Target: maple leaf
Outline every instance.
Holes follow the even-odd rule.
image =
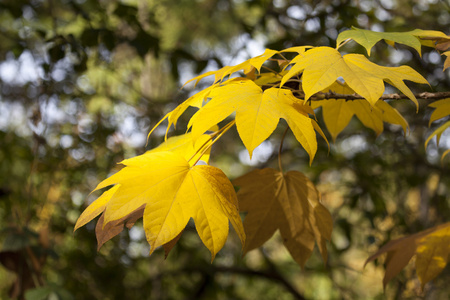
[[[407,122],[397,110],[382,100],[377,101],[373,108],[367,101],[353,100],[355,101],[348,101],[344,99],[326,99],[328,100],[311,101],[311,106],[314,110],[318,107],[322,107],[322,111],[324,122],[334,141],[335,141],[338,135],[349,123],[352,117],[355,116],[367,127],[375,131],[378,136],[384,129],[383,122],[401,125],[405,133],[409,127]],[[345,94],[351,95],[355,92],[345,83],[336,82],[322,92],[328,93]]]
[[[188,160],[191,166],[199,160],[201,160],[208,164],[209,161],[210,154],[211,148],[209,147],[203,154],[199,151],[209,144],[211,144],[212,140],[211,136],[206,134],[200,136],[194,143],[191,132],[185,134],[171,137],[157,147],[144,153],[143,155],[150,155],[153,153],[158,152],[169,151],[178,154]]]
[[[306,261],[312,253],[315,241],[317,243],[324,260],[328,259],[325,241],[331,239],[332,223],[331,215],[319,200],[319,194],[311,181],[302,173],[295,171],[290,171],[285,174],[273,169],[268,168],[259,170],[255,170],[234,180],[233,184],[240,188],[237,194],[241,211],[248,212],[244,220],[244,227],[247,239],[244,248],[244,255],[249,251],[261,246],[265,242],[279,229],[284,243],[295,260],[303,267]]]
[[[88,207],[77,222],[75,229],[87,223],[103,211],[102,228],[97,231],[101,234],[100,246],[104,241],[117,234],[118,226],[128,222],[134,223],[136,219],[143,215],[146,236],[151,248],[151,254],[158,246],[165,246],[170,250],[173,245],[172,241],[177,238],[192,216],[201,240],[211,252],[213,260],[218,251],[223,247],[228,234],[228,223],[229,219],[244,245],[245,236],[238,210],[236,194],[232,185],[220,169],[206,165],[198,165],[191,167],[186,159],[175,153],[165,151],[149,153],[122,161],[126,167],[100,183],[95,190],[114,185],[114,186]]]
[[[388,253],[385,261],[386,267],[385,275],[383,281],[383,287],[405,267],[414,255],[416,255],[416,272],[422,284],[422,288],[428,282],[433,279],[444,269],[447,264],[450,253],[450,222],[422,231],[418,233],[391,241],[379,249],[377,252],[367,259],[366,264],[374,260],[384,253]]]
[[[186,110],[190,106],[199,108],[202,107],[203,103],[206,99],[211,91],[216,85],[211,85],[213,86],[208,87],[192,96],[179,105],[173,110],[168,113],[152,128],[148,134],[148,139],[152,132],[166,119],[168,119],[168,124],[165,137],[167,139],[168,132],[173,124],[176,129],[176,125],[179,118]]]
[[[429,104],[429,107],[436,108],[433,112],[430,117],[429,126],[430,126],[432,122],[448,116],[450,116],[450,97],[445,99],[439,100]],[[437,144],[439,146],[440,139],[442,134],[446,129],[450,127],[450,120],[449,120],[434,130],[432,134],[426,139],[425,144],[426,149],[428,144],[435,135]],[[450,152],[450,148],[442,154],[441,159],[441,164],[445,158]]]
[[[292,66],[288,73],[284,76],[281,82],[282,87],[288,80],[302,72],[302,88],[305,93],[305,101],[309,99],[312,95],[325,89],[332,85],[339,77],[343,78],[350,88],[363,97],[373,106],[379,99],[383,95],[385,88],[383,81],[385,81],[397,88],[415,103],[418,109],[418,103],[415,96],[403,81],[407,80],[420,83],[428,83],[424,77],[408,66],[392,67],[385,67],[377,65],[369,61],[365,56],[358,54],[348,54],[343,56],[335,49],[328,47],[317,47],[300,54],[295,57],[291,62]]]
[[[253,67],[259,72],[264,62],[268,59],[275,55],[279,51],[268,49],[266,49],[264,53],[258,56],[249,59],[237,65],[233,66],[225,66],[218,70],[214,71],[210,71],[195,77],[187,81],[183,86],[184,86],[193,81],[196,81],[195,85],[197,85],[199,81],[203,78],[213,75],[215,75],[214,83],[216,83],[223,80],[224,77],[238,71],[243,70],[245,74],[250,72]]]
[[[290,90],[284,89],[270,88],[264,91],[251,80],[240,79],[216,88],[208,96],[212,99],[196,113],[191,119],[188,125],[188,128],[192,127],[193,139],[205,132],[207,129],[223,120],[234,112],[236,112],[236,124],[238,132],[251,157],[254,149],[266,139],[267,139],[277,126],[280,118],[285,119],[292,130],[297,139],[310,156],[311,163],[317,150],[317,143],[314,129],[316,122],[307,116],[314,113],[310,107],[301,103],[292,93]]]
[[[396,43],[404,44],[413,48],[421,55],[421,43],[417,36],[411,32],[376,32],[352,27],[352,29],[341,32],[338,36],[336,42],[339,46],[344,40],[351,39],[363,46],[366,50],[370,57],[371,50],[375,44],[382,40],[384,40],[389,44],[393,46],[395,42]]]
[[[425,142],[425,148],[426,148],[431,139],[435,136],[436,136],[437,141],[437,145],[439,145],[440,139],[440,138],[442,134],[446,129],[450,127],[450,121],[448,121],[446,122],[440,126],[429,136]]]
[[[448,68],[450,67],[450,51],[447,51],[441,54],[446,56],[445,62],[444,60],[444,64],[443,71],[444,71]]]
[[[439,31],[427,30],[416,29],[410,32],[410,33],[420,38],[420,41],[422,45],[435,48],[442,51],[448,49],[450,46],[450,36],[449,36],[444,33]]]
[[[432,122],[450,115],[450,98],[445,99],[439,100],[429,104],[428,106],[435,109],[431,115],[430,118],[428,126],[429,125],[430,126]]]

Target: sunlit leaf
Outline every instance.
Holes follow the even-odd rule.
[[[104,213],[103,230],[112,222],[128,217],[143,207],[144,230],[152,252],[158,247],[168,243],[175,239],[185,227],[190,218],[193,218],[200,237],[203,242],[211,252],[213,260],[218,251],[223,247],[228,234],[228,224],[230,220],[244,245],[245,236],[239,214],[236,195],[233,187],[222,171],[212,166],[202,165],[191,167],[183,157],[171,152],[156,152],[126,160],[122,162],[126,167],[102,182],[97,186],[96,190],[112,185],[120,185],[107,203]]]
[[[377,65],[369,61],[365,56],[357,54],[348,54],[343,56],[335,49],[328,47],[317,47],[295,57],[291,62],[292,66],[288,73],[282,78],[281,85],[283,85],[294,76],[303,72],[302,79],[302,87],[305,94],[305,100],[308,100],[312,95],[325,89],[332,85],[341,76],[349,87],[368,101],[373,107],[385,91],[383,80],[397,88],[409,98],[418,106],[417,99],[403,81],[406,80],[422,83],[427,83],[426,79],[414,70],[408,66],[394,67],[385,67]]]
[[[233,66],[225,66],[218,70],[214,71],[210,71],[195,77],[187,81],[184,85],[185,85],[193,81],[196,81],[195,85],[197,85],[199,81],[203,78],[213,75],[215,76],[214,83],[216,83],[223,80],[226,76],[241,70],[245,73],[250,72],[251,68],[255,68],[259,72],[263,63],[278,52],[277,50],[266,49],[264,53],[258,56],[249,59],[237,65]]]
[[[170,151],[184,157],[190,163],[191,167],[196,161],[201,160],[208,163],[211,149],[209,147],[203,155],[199,151],[202,147],[207,145],[212,142],[211,136],[207,135],[203,135],[198,138],[194,143],[191,132],[185,134],[171,137],[157,147],[151,150],[147,151],[144,155],[150,155],[156,152]]]
[[[236,126],[241,139],[249,152],[251,157],[254,149],[270,136],[277,126],[280,118],[285,119],[292,130],[297,139],[308,153],[310,157],[310,163],[313,159],[317,149],[316,135],[312,124],[314,120],[308,117],[308,113],[314,113],[308,105],[302,105],[302,102],[293,96],[291,90],[270,88],[263,92],[261,88],[253,82],[249,80],[240,80],[226,85],[215,88],[210,94],[211,100],[203,107],[191,118],[188,127],[192,126],[193,138],[195,139],[212,126],[219,123],[234,112],[236,112]]]

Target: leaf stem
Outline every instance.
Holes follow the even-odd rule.
[[[193,165],[196,165],[197,163],[206,152],[207,151],[211,148],[214,143],[237,122],[233,120],[227,124],[219,130],[211,135],[211,139],[215,139],[213,141],[209,140],[200,147],[196,152],[188,161],[188,162],[194,158],[201,150],[201,153],[198,158]]]
[[[262,68],[267,70],[271,72],[281,76],[280,73],[268,67],[264,66],[262,66]]]
[[[337,44],[336,50],[338,50],[338,49],[346,44],[352,40],[351,38],[350,38],[346,40],[338,45]]]
[[[288,126],[285,130],[281,139],[280,145],[278,153],[278,159],[279,169],[282,174],[283,172],[281,160],[281,155],[283,143],[286,135],[289,128]]]

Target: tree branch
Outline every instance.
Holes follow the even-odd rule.
[[[357,94],[339,94],[330,92],[328,93],[319,93],[312,96],[309,100],[315,101],[331,99],[356,100],[364,100],[365,98]],[[450,92],[438,92],[434,93],[426,92],[418,93],[414,94],[414,96],[419,99],[436,100],[444,99],[446,98],[450,98]],[[392,94],[385,94],[380,97],[381,100],[389,100],[391,99],[396,100],[405,99],[409,99],[409,97],[402,94],[394,93]],[[297,93],[300,98],[304,98],[304,93]]]

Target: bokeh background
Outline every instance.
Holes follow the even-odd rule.
[[[331,147],[330,154],[324,141],[319,139],[319,151],[313,164],[309,167],[307,154],[289,134],[283,152],[284,169],[304,172],[316,183],[334,220],[334,230],[326,265],[316,252],[303,270],[294,262],[276,235],[263,247],[243,257],[237,236],[231,232],[226,245],[213,262],[191,223],[166,260],[161,249],[150,256],[141,223],[108,242],[97,252],[93,221],[73,234],[75,221],[83,210],[98,194],[89,195],[98,182],[120,169],[119,162],[156,146],[163,140],[164,126],[153,134],[146,147],[147,132],[161,117],[209,81],[202,81],[196,89],[191,85],[181,89],[183,83],[197,74],[240,62],[269,48],[279,50],[295,45],[334,46],[338,33],[353,26],[378,31],[405,31],[417,28],[443,31],[450,35],[450,6],[447,0],[325,0],[321,1],[253,0],[0,0],[0,299],[387,299],[445,299],[450,293],[448,268],[422,291],[412,263],[382,291],[383,263],[363,266],[365,259],[388,240],[446,222],[450,214],[450,176],[448,159],[442,164],[438,161],[444,148],[450,148],[450,134],[445,132],[438,147],[434,141],[425,152],[424,141],[439,122],[428,128],[429,102],[421,101],[419,113],[410,101],[397,101],[393,104],[409,121],[411,132],[405,136],[400,127],[386,125],[384,134],[378,136],[355,119]],[[229,132],[213,147],[211,164],[221,168],[232,179],[256,167],[275,166],[280,136],[285,127],[283,120],[279,130],[256,150],[252,161],[235,132]],[[435,51],[424,48],[422,58],[412,49],[399,45],[396,50],[380,42],[373,50],[371,60],[386,66],[409,64],[427,78],[431,86],[408,85],[415,91],[450,91],[450,71],[442,72],[443,58]],[[183,133],[194,110],[189,110],[170,134]],[[350,42],[343,50],[365,53],[362,47]]]

